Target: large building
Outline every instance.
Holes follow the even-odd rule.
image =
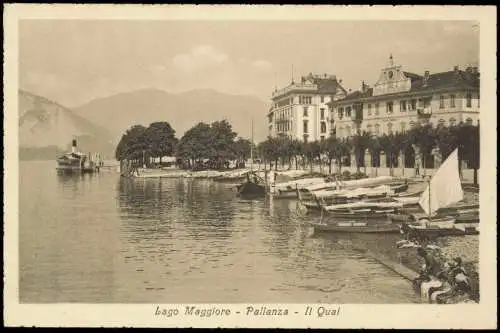
[[[291,84],[281,90],[275,89],[272,95],[272,105],[268,114],[269,136],[287,135],[292,138],[307,141],[323,140],[330,134],[333,124],[332,119],[329,118],[329,111],[327,103],[342,98],[346,97],[347,93],[335,76],[326,74],[322,75],[313,75],[311,72],[308,76],[302,77],[300,83],[296,83],[292,80]]]
[[[329,103],[330,119],[334,121],[335,135],[340,138],[345,138],[365,131],[375,135],[380,135],[404,131],[411,128],[417,124],[431,123],[435,126],[454,126],[461,122],[477,125],[479,121],[480,92],[479,81],[480,83],[478,67],[471,66],[462,71],[457,65],[450,71],[435,73],[425,72],[420,75],[404,71],[401,65],[396,65],[391,54],[387,66],[381,70],[379,78],[372,88],[363,82],[360,90],[349,94],[343,98]]]

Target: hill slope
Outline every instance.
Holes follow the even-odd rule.
[[[20,155],[23,159],[31,157],[26,152],[34,153],[44,151],[43,156],[47,154],[52,155],[58,150],[66,150],[70,144],[73,137],[77,136],[79,149],[83,151],[100,152],[105,155],[112,156],[114,149],[111,136],[107,130],[96,125],[84,118],[75,114],[70,110],[62,106],[55,102],[20,89],[18,93],[19,107],[19,144],[20,148],[24,153]],[[47,159],[53,156],[46,156]]]
[[[232,95],[225,94],[212,90],[194,90],[178,94],[174,94],[155,89],[146,89],[95,99],[74,109],[77,114],[109,130],[117,142],[125,130],[135,124],[140,124],[147,126],[154,121],[168,121],[176,131],[176,135],[180,138],[187,129],[202,121],[207,122],[226,119],[232,124],[234,130],[241,136],[251,138],[251,120],[254,119],[254,137],[256,141],[263,140],[267,135],[267,121],[265,117],[268,108],[267,103],[254,96]]]

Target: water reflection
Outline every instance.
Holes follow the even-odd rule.
[[[53,166],[42,167],[25,164],[20,177],[20,258],[21,294],[29,301],[157,302],[162,303],[233,302],[279,303],[286,302],[383,303],[412,302],[412,291],[408,284],[355,247],[362,244],[383,252],[394,244],[393,240],[378,235],[309,237],[306,222],[319,216],[301,214],[297,209],[297,200],[245,199],[237,197],[234,188],[225,184],[196,179],[124,179],[113,173],[66,177],[53,176]]]

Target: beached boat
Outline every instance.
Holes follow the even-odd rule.
[[[314,233],[320,233],[324,232],[331,233],[399,233],[400,229],[398,225],[387,223],[370,223],[355,221],[345,221],[347,222],[325,223],[310,223],[314,229]]]
[[[393,186],[387,185],[381,185],[373,188],[359,188],[351,190],[347,189],[336,190],[332,189],[325,189],[307,192],[305,191],[298,191],[299,200],[305,208],[315,210],[320,210],[322,206],[329,206],[343,204],[362,202],[368,202],[372,203],[377,202],[401,203],[403,207],[417,206],[420,197],[400,197],[395,195]],[[406,187],[406,183],[402,185]]]
[[[297,198],[297,189],[302,189],[307,187],[316,185],[325,186],[327,183],[325,177],[315,177],[311,178],[303,178],[292,180],[285,182],[273,184],[271,187],[271,190],[274,198]]]

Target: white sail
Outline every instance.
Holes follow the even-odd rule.
[[[455,149],[439,168],[422,195],[420,199],[419,204],[426,213],[426,214],[431,215],[441,208],[457,202],[463,199],[464,195],[459,174],[458,163],[458,149]]]

